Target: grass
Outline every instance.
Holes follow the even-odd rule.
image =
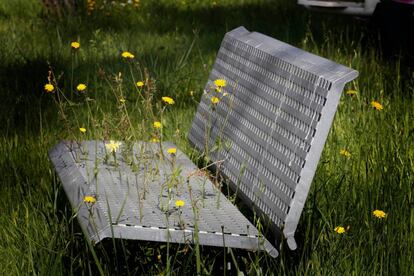
[[[414,271],[414,197],[413,193],[414,173],[414,72],[397,61],[385,61],[371,41],[368,25],[353,18],[308,13],[291,1],[215,1],[194,1],[190,3],[170,1],[145,1],[137,9],[117,7],[88,15],[84,13],[58,20],[44,11],[39,0],[0,1],[0,91],[1,99],[0,120],[2,124],[0,131],[0,273],[5,275],[24,274],[56,275],[63,274],[96,274],[100,269],[107,274],[161,274],[167,271],[166,244],[107,241],[94,248],[88,246],[71,211],[61,186],[47,157],[47,151],[61,139],[149,139],[151,134],[148,130],[152,121],[137,109],[130,107],[138,99],[132,88],[132,76],[138,80],[149,76],[154,83],[151,93],[156,101],[165,95],[174,97],[176,104],[166,112],[162,122],[166,125],[165,138],[174,142],[188,153],[192,153],[186,137],[196,105],[188,94],[194,90],[196,101],[200,97],[224,32],[240,25],[269,35],[358,70],[361,76],[346,88],[358,91],[358,96],[343,95],[302,215],[297,234],[299,249],[293,253],[284,247],[279,258],[272,259],[263,254],[234,251],[234,256],[224,254],[222,249],[201,248],[200,256],[204,274],[221,274],[224,257],[248,274],[386,274],[409,275]],[[68,93],[72,84],[84,83],[88,86],[86,95],[68,94],[73,105],[63,104],[68,120],[63,120],[61,111],[51,96],[42,91],[51,67],[60,88]],[[196,267],[196,251],[183,252],[181,246],[171,245],[169,251],[174,252],[170,271],[174,274],[194,274]],[[128,122],[116,99],[120,71],[128,114]],[[124,49],[135,53],[140,66],[130,66],[119,57]],[[373,218],[372,211],[376,209],[384,210],[388,215],[383,221]],[[80,41],[81,47],[74,58],[69,45],[74,40]],[[382,111],[375,110],[369,105],[373,99],[385,106]],[[332,230],[339,225],[351,228],[340,236]],[[346,148],[352,155],[348,158],[338,152]],[[85,135],[77,130],[82,126],[88,130]]]

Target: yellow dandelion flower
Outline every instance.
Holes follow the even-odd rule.
[[[219,103],[220,101],[221,100],[217,97],[212,97],[211,100],[212,103],[215,104]]]
[[[167,104],[172,105],[176,102],[170,97],[164,96],[163,98],[162,96],[162,101]]]
[[[338,227],[335,227],[334,231],[339,234],[342,234],[346,232],[344,231],[346,231],[344,227],[340,226],[336,226]]]
[[[88,15],[91,15],[92,11],[95,9],[96,1],[94,0],[87,0],[87,5]]]
[[[179,208],[185,206],[185,201],[183,200],[176,200],[175,204],[177,208],[178,206]]]
[[[110,152],[112,153],[116,152],[122,143],[117,141],[111,140],[110,141],[110,142],[106,144],[105,145],[106,149]]]
[[[355,96],[359,93],[355,90],[349,90],[345,93],[348,95],[353,96]]]
[[[84,91],[87,87],[85,84],[81,83],[77,85],[76,89],[80,92]]]
[[[383,110],[383,105],[376,101],[372,101],[371,104],[371,106],[375,109],[379,111]]]
[[[387,217],[387,215],[384,211],[380,210],[375,210],[372,212],[373,216],[374,216],[379,219],[383,219]]]
[[[135,56],[131,53],[127,51],[123,51],[125,52],[122,52],[121,56],[126,59],[133,59]]]
[[[49,84],[45,84],[44,87],[45,91],[49,93],[53,92],[54,90],[54,86],[52,84],[48,83]]]
[[[346,232],[345,228],[341,226],[338,226],[334,228],[334,231],[339,234],[342,234]]]
[[[162,126],[161,122],[157,121],[156,120],[153,124],[153,127],[157,129],[161,128]]]
[[[87,130],[85,129],[87,128],[81,127],[80,126],[79,131],[82,133],[86,133]]]
[[[72,49],[76,49],[75,50],[80,48],[80,43],[76,41],[72,41],[70,45]]]
[[[94,204],[96,202],[96,198],[93,196],[85,196],[83,200],[84,200],[85,203]]]
[[[346,149],[342,149],[341,151],[340,149],[340,155],[344,156],[348,158],[352,157],[351,156],[351,153],[347,150]]]
[[[167,152],[172,155],[175,154],[176,154],[177,149],[175,148],[169,148],[168,147]]]
[[[144,86],[144,82],[143,81],[139,81],[135,84],[138,85],[136,86],[140,88]]]
[[[151,138],[150,142],[155,143],[161,142],[160,141],[158,138],[154,137],[152,138]]]
[[[220,87],[225,87],[226,85],[226,80],[222,79],[216,79],[214,82],[215,86]]]
[[[120,103],[124,104],[126,101],[127,100],[121,97],[119,100]]]

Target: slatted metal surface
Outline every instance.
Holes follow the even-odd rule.
[[[77,216],[80,225],[86,236],[94,243],[108,237],[178,243],[194,243],[198,240],[201,245],[222,246],[252,250],[265,250],[275,257],[279,253],[240,212],[189,159],[185,154],[178,149],[175,157],[167,153],[167,148],[175,148],[174,144],[167,142],[162,143],[163,159],[159,144],[142,142],[122,144],[114,156],[107,149],[104,141],[84,141],[80,142],[62,142],[50,151],[50,157],[61,180],[67,196]],[[84,196],[93,196],[97,201],[93,204],[84,202]],[[179,208],[175,205],[176,200],[183,200],[186,204]]]
[[[358,72],[328,60],[309,53],[272,38],[239,27],[225,35],[189,133],[189,140],[200,150],[206,152],[214,161],[223,160],[219,170],[230,180],[230,185],[239,192],[253,207],[266,215],[273,222],[275,227],[282,229],[291,249],[296,248],[294,234],[325,142],[344,86],[348,82],[357,77]],[[214,83],[215,79],[224,79],[228,84],[218,92]],[[216,104],[211,103],[212,97],[218,97],[221,101]]]

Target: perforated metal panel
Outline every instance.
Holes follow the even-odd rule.
[[[309,53],[272,38],[240,27],[226,34],[222,43],[192,125],[189,136],[190,141],[200,150],[206,152],[214,162],[221,160],[220,170],[230,181],[231,186],[235,189],[257,209],[268,216],[275,226],[282,229],[291,249],[296,248],[294,234],[325,142],[344,86],[348,82],[357,77],[358,72],[328,60]],[[228,84],[218,92],[214,83],[215,79],[224,79]],[[212,103],[212,97],[218,97],[221,101],[216,104]]]
[[[78,221],[86,236],[94,243],[108,237],[178,243],[194,243],[198,240],[200,245],[221,246],[254,250],[265,250],[275,257],[279,253],[239,211],[190,160],[187,156],[178,149],[175,157],[167,153],[167,148],[176,148],[172,143],[162,143],[163,159],[158,143],[139,142],[122,144],[114,156],[107,149],[104,141],[84,141],[77,143],[62,142],[50,151],[50,157],[61,180],[67,196],[77,216]],[[97,198],[94,204],[84,202],[85,195]],[[175,205],[177,200],[183,200],[185,205],[179,208]]]

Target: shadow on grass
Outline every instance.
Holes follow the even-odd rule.
[[[48,106],[53,103],[42,96],[43,89],[43,85],[46,81],[48,66],[46,61],[38,60],[32,60],[30,61],[20,62],[16,64],[0,64],[0,94],[2,99],[0,117],[5,124],[1,132],[6,135],[12,133],[39,133],[39,113],[42,101],[44,106]]]
[[[165,243],[133,240],[111,239],[105,239],[92,248],[98,260],[99,264],[108,275],[158,275],[167,272],[167,259],[168,253],[170,260],[170,272],[174,275],[196,275],[196,253],[194,244],[183,244]],[[200,246],[202,275],[241,275],[236,272],[240,271],[247,275],[255,270],[264,272],[276,271],[279,259],[273,259],[262,252],[250,252],[245,250],[224,248],[207,246]],[[83,263],[89,263],[90,269],[93,275],[99,275],[99,268],[93,257],[91,247],[85,251],[86,243],[80,235],[72,241],[70,251],[83,255],[78,257],[88,261]],[[67,257],[65,266],[72,269],[75,273],[85,271],[86,267],[78,267]],[[256,267],[255,269],[250,265],[254,262],[261,265],[263,269]],[[75,225],[75,230],[79,227]]]
[[[179,101],[188,103],[188,90],[203,89],[203,83],[207,80],[211,58],[203,60],[206,56],[211,57],[215,55],[225,32],[243,24],[247,29],[263,33],[294,45],[300,45],[309,28],[308,24],[312,21],[312,30],[316,44],[324,40],[323,26],[330,26],[331,31],[340,33],[354,23],[350,18],[316,14],[312,15],[292,1],[281,3],[274,1],[266,1],[262,3],[195,7],[191,6],[185,7],[154,2],[142,6],[141,10],[130,10],[123,13],[115,12],[109,16],[98,12],[91,17],[80,15],[66,18],[60,21],[53,21],[53,19],[43,19],[43,24],[36,25],[45,32],[54,31],[62,36],[55,38],[57,44],[80,36],[84,42],[93,39],[94,31],[100,29],[109,35],[124,34],[127,39],[143,33],[147,35],[158,34],[162,35],[172,33],[185,39],[176,41],[169,40],[155,48],[144,44],[140,58],[144,65],[159,82],[159,91],[167,93],[178,92]],[[10,57],[7,63],[0,64],[0,84],[4,100],[1,116],[7,121],[8,129],[31,131],[36,134],[39,130],[39,108],[45,113],[46,119],[53,117],[47,114],[53,106],[49,98],[42,95],[43,85],[47,80],[48,65],[46,61],[35,58],[22,60],[16,57]],[[91,59],[82,65],[76,73],[84,79],[93,79],[100,67],[104,68],[108,66],[113,73],[121,70],[119,57],[105,58],[96,63]],[[65,63],[51,47],[44,47],[45,55],[53,58],[50,61],[57,74],[63,71],[62,84],[66,88],[70,70],[70,62]],[[191,53],[185,71],[177,65],[185,52],[180,44],[185,43],[188,48],[196,37],[196,44]],[[351,35],[357,40],[358,28]],[[131,40],[131,44],[136,45],[139,41]],[[184,83],[185,87],[178,87]]]

